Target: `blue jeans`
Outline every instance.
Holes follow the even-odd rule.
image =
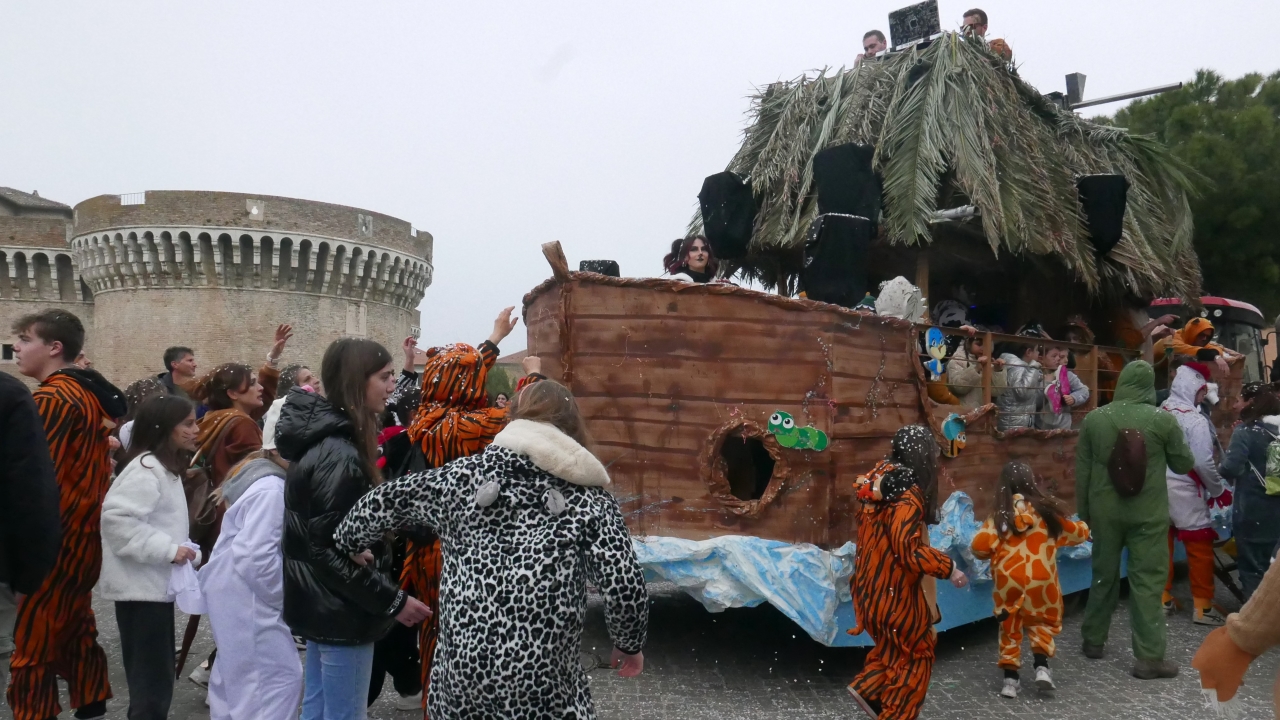
[[[308,641],[306,653],[305,687],[300,720],[365,720],[367,698],[374,653],[374,643],[355,646],[335,646]]]

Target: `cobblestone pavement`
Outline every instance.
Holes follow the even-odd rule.
[[[864,650],[827,648],[811,640],[780,613],[767,606],[709,615],[698,603],[668,585],[655,585],[645,674],[629,681],[601,668],[590,673],[599,716],[605,720],[720,719],[862,718],[843,688],[861,666]],[[996,624],[988,620],[942,634],[928,701],[921,718],[959,720],[1017,717],[1029,720],[1065,720],[1105,718],[1176,720],[1211,717],[1201,704],[1196,674],[1187,666],[1207,629],[1192,625],[1186,612],[1169,619],[1169,657],[1182,665],[1183,673],[1174,680],[1139,681],[1130,677],[1129,630],[1123,603],[1116,616],[1105,660],[1089,661],[1079,654],[1079,631],[1084,597],[1069,596],[1066,625],[1059,639],[1059,657],[1052,662],[1058,689],[1055,698],[1038,697],[1025,671],[1022,695],[1015,701],[997,697],[1002,677],[996,666]],[[1280,654],[1271,654],[1254,663],[1241,694],[1246,703],[1246,718],[1271,718],[1270,691],[1280,663]],[[96,603],[102,642],[108,652],[116,696],[107,718],[125,718],[127,695],[111,605]],[[208,717],[201,690],[185,679],[177,684],[171,717],[175,720],[203,720]],[[593,601],[583,648],[583,661],[589,665],[607,657],[610,649],[599,604]],[[408,720],[416,714],[396,711],[391,703],[394,693],[388,680],[383,696],[369,714],[376,720]],[[196,663],[212,648],[206,629],[201,633],[191,657]],[[1237,608],[1233,599],[1220,589],[1220,601],[1228,610]],[[1185,580],[1176,589],[1188,601]],[[7,707],[0,711],[0,718],[11,719]],[[187,620],[179,615],[179,635]]]

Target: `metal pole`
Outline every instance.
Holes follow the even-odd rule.
[[[1074,104],[1070,106],[1072,110],[1088,107],[1157,94],[1179,89],[1184,86],[1182,82],[1136,91],[1090,100]]]

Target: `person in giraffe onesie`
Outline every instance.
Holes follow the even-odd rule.
[[[1057,548],[1082,544],[1088,540],[1089,532],[1086,523],[1070,520],[1057,500],[1044,495],[1037,486],[1032,468],[1023,461],[1010,461],[1002,468],[995,501],[995,514],[986,520],[972,541],[971,547],[975,558],[990,560],[994,585],[994,611],[1000,623],[998,664],[1005,676],[1001,697],[1017,698],[1023,631],[1029,636],[1033,652],[1036,685],[1043,693],[1055,689],[1047,660],[1056,654],[1055,638],[1062,630],[1063,602],[1056,557]]]
[[[846,688],[860,708],[872,717],[884,720],[915,720],[924,702],[935,656],[936,636],[932,626],[938,621],[935,608],[931,608],[921,581],[924,577],[949,578],[955,587],[965,587],[967,578],[946,554],[928,546],[926,522],[936,522],[938,457],[941,452],[929,428],[915,424],[900,429],[893,438],[891,455],[855,482],[855,493],[862,505],[858,518],[854,570],[850,583],[857,626],[847,632],[857,636],[864,628],[876,644],[867,656],[862,670]]]
[[[33,396],[43,422],[59,488],[62,540],[54,569],[35,592],[20,602],[15,630],[10,683],[6,696],[15,720],[47,720],[60,714],[57,677],[67,681],[70,700],[80,720],[104,717],[111,694],[106,656],[99,644],[90,594],[99,577],[102,560],[100,528],[101,504],[112,478],[110,430],[127,409],[123,394],[94,370],[81,370],[72,364],[83,347],[85,332],[80,319],[64,310],[50,310],[20,318],[12,328],[18,339],[14,347],[19,372],[41,382]]]
[[[499,357],[498,345],[513,329],[519,318],[512,316],[514,308],[509,306],[498,315],[491,336],[477,347],[459,344],[429,349],[421,377],[421,400],[408,431],[411,443],[423,452],[426,468],[438,468],[452,461],[482,452],[508,423],[508,408],[489,407],[485,386],[489,371]],[[410,540],[401,580],[406,591],[419,598],[432,609],[432,615],[419,626],[419,650],[421,659],[423,707],[425,712],[433,655],[437,640],[439,584],[442,567],[440,541],[431,533],[419,532]],[[527,358],[524,367],[528,374],[518,384],[517,390],[540,378],[538,357]]]

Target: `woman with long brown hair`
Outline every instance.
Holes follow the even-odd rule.
[[[275,439],[281,456],[290,463],[285,485],[284,576],[284,618],[289,627],[308,642],[301,720],[329,720],[364,717],[375,642],[385,635],[396,620],[412,627],[430,614],[425,605],[403,592],[388,573],[391,556],[381,541],[360,554],[349,554],[334,547],[333,530],[362,496],[381,482],[377,460],[378,415],[383,412],[395,382],[390,353],[377,342],[347,337],[330,344],[321,364],[321,379],[328,394],[293,393],[281,412]]]
[[[255,373],[247,364],[229,363],[218,366],[187,388],[191,397],[209,407],[209,411],[201,419],[197,453],[194,462],[208,468],[213,485],[217,487],[227,476],[228,472],[248,454],[262,447],[262,431],[258,425],[275,399],[280,373],[276,366],[292,331],[291,325],[283,324],[277,327],[273,344],[265,364]]]
[[[646,585],[617,502],[608,492],[609,474],[590,450],[582,416],[570,391],[558,382],[543,379],[518,391],[511,409],[512,420],[481,453],[387,483],[360,500],[334,534],[341,551],[358,552],[378,542],[386,530],[417,524],[435,528],[444,547],[440,605],[440,631],[428,694],[429,718],[470,718],[595,717],[588,681],[579,659],[588,577],[599,590],[614,650],[612,662],[627,678],[641,673],[648,618]],[[503,628],[500,639],[492,628]]]

